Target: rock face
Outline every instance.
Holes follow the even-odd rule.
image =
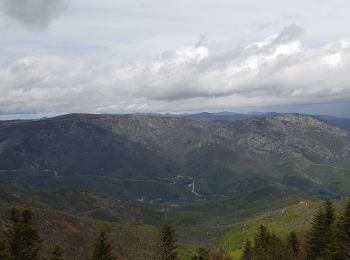
[[[179,175],[190,176],[200,179],[195,183],[201,192],[214,192],[225,193],[240,190],[260,183],[304,190],[310,189],[344,195],[350,191],[346,186],[350,181],[350,133],[346,130],[329,125],[314,117],[295,114],[287,114],[234,121],[196,121],[180,118],[155,117],[138,115],[108,115],[70,114],[49,119],[33,121],[0,121],[0,177],[5,181],[17,182],[14,176],[23,180],[23,174],[28,179],[20,184],[30,184],[38,188],[33,178],[27,177],[38,173],[51,172],[45,178],[61,178],[61,183],[64,187],[63,179],[73,176],[95,176],[94,182],[98,182],[97,177],[106,176],[118,179],[134,179],[171,178]]]

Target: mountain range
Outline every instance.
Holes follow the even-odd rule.
[[[282,113],[272,112],[261,112],[241,113],[229,112],[225,111],[223,112],[204,112],[196,113],[190,114],[192,113],[175,114],[167,113],[163,114],[159,113],[136,113],[136,115],[145,115],[163,117],[174,117],[185,118],[200,121],[207,121],[220,120],[229,121],[242,120],[257,117],[269,117],[279,115]],[[350,130],[350,118],[346,117],[341,117],[325,115],[310,115],[312,116],[334,126]]]
[[[12,121],[0,121],[0,178],[2,182],[14,183],[37,190],[50,190],[65,187],[69,187],[100,192],[117,198],[128,199],[144,199],[156,201],[185,201],[198,198],[198,195],[209,196],[219,195],[226,196],[239,192],[272,186],[319,196],[346,196],[350,190],[350,134],[348,130],[332,125],[316,117],[297,114],[283,114],[263,116],[231,121],[226,120],[200,121],[183,118],[136,115],[112,115],[70,114],[42,120]]]

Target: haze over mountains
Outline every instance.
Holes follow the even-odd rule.
[[[271,114],[239,120],[194,120],[185,118],[138,115],[112,115],[71,114],[47,119],[30,121],[0,121],[0,177],[3,182],[14,183],[38,190],[50,190],[65,187],[69,187],[105,193],[117,198],[130,199],[146,198],[150,200],[169,201],[185,201],[195,199],[200,195],[228,195],[258,188],[273,187],[319,196],[344,197],[350,192],[350,134],[348,130],[331,125],[325,118],[296,114]]]

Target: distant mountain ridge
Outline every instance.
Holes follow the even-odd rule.
[[[330,125],[315,117],[296,114],[286,114],[256,117],[240,120],[229,121],[225,120],[203,121],[184,118],[135,115],[115,115],[69,114],[48,119],[31,121],[0,121],[0,181],[12,183],[39,190],[48,190],[65,187],[70,187],[100,192],[119,198],[134,199],[146,197],[150,200],[187,200],[196,199],[197,194],[205,195],[216,194],[227,195],[245,190],[273,186],[319,195],[344,196],[350,193],[350,135],[349,131]],[[196,191],[192,193],[192,185],[195,180]]]
[[[191,113],[175,114],[167,113],[163,114],[157,113],[136,113],[136,115],[143,115],[165,117],[177,117],[184,118],[201,121],[207,121],[220,120],[229,121],[242,120],[251,118],[262,117],[270,117],[280,115],[284,113],[270,112],[261,112],[241,113],[229,112],[225,111],[223,112],[209,112]],[[325,115],[304,115],[309,116],[313,116],[329,124],[345,129],[350,130],[350,118]]]
[[[158,117],[169,117],[184,118],[201,121],[206,121],[221,120],[230,121],[246,119],[256,117],[268,117],[273,116],[280,115],[280,113],[270,112],[264,113],[260,112],[244,113],[239,113],[223,111],[224,112],[210,112],[188,113],[177,114],[167,113],[135,113],[135,115],[151,116]]]
[[[350,118],[346,118],[330,116],[325,115],[323,116],[316,116],[316,117],[325,122],[331,125],[339,127],[345,129],[350,130]]]

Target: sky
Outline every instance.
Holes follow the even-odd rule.
[[[41,117],[69,113],[125,113],[144,112],[175,113],[207,111],[212,112],[225,111],[240,112],[265,111],[322,114],[350,117],[350,4],[348,0],[179,0],[12,0],[0,0],[0,119]]]

